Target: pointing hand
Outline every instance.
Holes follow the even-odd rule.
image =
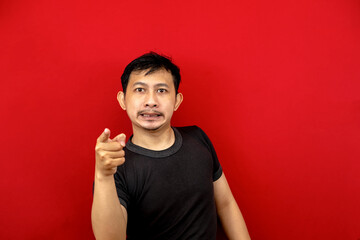
[[[126,137],[125,134],[119,134],[114,138],[110,140],[110,130],[106,128],[98,138],[95,149],[96,157],[96,164],[95,171],[98,176],[102,177],[106,177],[111,176],[116,173],[117,167],[121,165],[125,162],[125,153],[123,149],[125,146]]]

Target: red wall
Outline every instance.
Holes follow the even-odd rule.
[[[0,134],[1,157],[0,166],[0,239],[93,239],[90,221],[95,140],[105,127],[109,127],[114,134],[131,131],[128,119],[116,102],[116,94],[120,87],[120,75],[127,62],[143,53],[152,50],[172,56],[181,69],[183,82],[180,88],[186,98],[173,120],[174,125],[197,124],[205,130],[213,141],[235,196],[241,208],[253,239],[277,240],[282,239],[343,239],[355,240],[360,238],[360,41],[360,5],[357,0],[253,1],[126,1],[19,1],[0,2],[0,107],[1,117]]]

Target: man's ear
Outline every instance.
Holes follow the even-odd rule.
[[[119,91],[117,95],[117,99],[120,105],[123,110],[126,110],[125,99],[125,93],[123,91]]]
[[[183,100],[183,96],[182,93],[177,93],[176,98],[175,106],[174,111],[176,111],[179,107]]]

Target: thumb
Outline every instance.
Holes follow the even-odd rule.
[[[107,142],[110,136],[110,130],[107,128],[105,128],[105,129],[102,133],[98,138],[98,142]]]
[[[126,144],[125,142],[126,140],[126,135],[123,133],[118,135],[112,140],[114,141],[118,141],[124,148]]]

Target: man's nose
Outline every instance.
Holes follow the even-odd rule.
[[[152,107],[150,108],[156,107],[158,106],[158,102],[157,99],[156,94],[155,94],[151,92],[149,92],[146,97],[145,102],[145,106],[148,107]]]

